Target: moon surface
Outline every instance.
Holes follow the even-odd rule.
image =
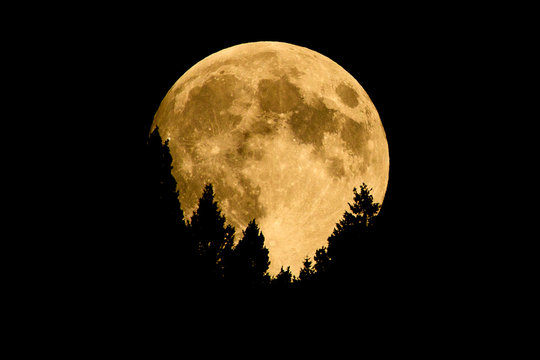
[[[151,131],[157,126],[163,139],[168,139],[173,161],[173,175],[177,181],[181,205],[188,219],[196,208],[205,184],[212,183],[223,214],[236,229],[238,238],[251,219],[255,218],[263,232],[271,261],[269,274],[277,274],[282,266],[297,274],[306,256],[313,257],[316,250],[327,244],[327,239],[353,199],[353,189],[365,182],[372,190],[375,202],[383,203],[389,177],[389,155],[386,135],[376,108],[360,84],[343,68],[327,57],[304,47],[278,42],[255,42],[237,45],[210,55],[189,69],[169,90],[156,112]]]

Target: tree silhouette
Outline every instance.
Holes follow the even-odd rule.
[[[317,250],[315,256],[315,264],[316,278],[321,281],[346,282],[357,276],[361,273],[360,268],[360,255],[374,238],[375,220],[380,208],[380,204],[373,202],[373,197],[366,184],[362,184],[359,193],[355,187],[354,190],[353,204],[349,204],[350,211],[345,212],[342,219],[337,223],[335,228],[328,240],[328,246]]]
[[[226,218],[222,215],[217,202],[214,199],[213,185],[207,184],[199,201],[197,210],[193,213],[189,226],[189,231],[198,256],[198,266],[197,270],[203,281],[208,281],[212,283],[222,282],[224,275],[224,270],[227,263],[227,258],[231,256],[234,239],[235,229],[230,225],[226,225]]]
[[[147,237],[151,237],[150,241],[143,245],[140,251],[144,253],[146,258],[144,262],[146,268],[142,273],[154,287],[164,286],[178,279],[179,275],[185,271],[184,265],[189,264],[192,255],[189,251],[189,246],[183,212],[180,205],[176,180],[171,174],[172,166],[172,158],[168,145],[168,141],[163,142],[157,126],[149,137],[146,147],[144,162],[145,190],[146,197],[145,202],[147,209],[146,215]]]
[[[231,284],[234,284],[235,287],[250,288],[254,289],[264,287],[269,284],[270,278],[267,272],[270,264],[268,253],[268,249],[264,245],[264,236],[261,232],[254,218],[243,232],[243,237],[234,248],[227,265],[227,275]]]
[[[287,267],[287,270],[284,270],[282,265],[280,272],[272,279],[271,284],[272,289],[275,291],[281,292],[290,289],[293,283],[293,277],[289,267]]]
[[[315,268],[311,265],[313,264],[309,257],[306,256],[303,263],[303,268],[300,270],[299,274],[298,281],[305,284],[311,281],[312,280],[315,273]]]
[[[171,172],[172,168],[172,158],[168,144],[168,140],[163,142],[159,132],[158,126],[152,133],[147,143],[146,160],[146,172],[149,197],[148,202],[151,209],[150,213],[152,217],[151,222],[158,230],[170,233],[178,232],[185,227],[184,216],[178,197],[177,183]]]

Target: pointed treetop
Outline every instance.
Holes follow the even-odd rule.
[[[350,217],[353,213],[353,218],[367,226],[371,225],[372,220],[378,213],[381,207],[380,203],[375,203],[371,194],[372,188],[368,188],[366,184],[362,183],[360,187],[360,192],[358,192],[357,188],[353,188],[354,196],[354,203],[349,205],[352,214],[345,214],[345,218]]]

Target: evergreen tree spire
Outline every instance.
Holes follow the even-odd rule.
[[[237,286],[242,286],[252,288],[261,287],[265,285],[269,282],[269,276],[267,273],[270,263],[269,258],[269,251],[264,245],[265,239],[254,218],[243,232],[243,237],[235,247],[231,261],[229,271],[229,275]]]
[[[154,223],[162,229],[164,228],[171,229],[182,227],[185,225],[184,220],[184,215],[178,197],[177,183],[171,172],[172,168],[172,158],[168,144],[168,140],[163,143],[159,132],[159,128],[156,126],[149,139],[147,145],[147,174],[149,181],[148,187],[150,192],[150,201],[151,213],[154,217]]]
[[[352,276],[360,276],[359,272],[360,265],[358,261],[362,252],[366,247],[365,245],[371,241],[376,217],[381,207],[379,203],[374,203],[371,191],[364,182],[360,187],[360,192],[355,187],[353,190],[354,194],[353,203],[348,205],[350,210],[345,212],[342,219],[337,223],[335,228],[328,240],[328,246],[317,250],[315,257],[315,270],[317,279],[326,279],[333,278],[333,280],[349,278]]]
[[[226,225],[226,218],[222,215],[217,202],[214,198],[214,192],[212,184],[207,184],[199,201],[198,207],[191,218],[190,227],[190,232],[193,238],[197,252],[200,256],[202,271],[215,280],[221,280],[223,277],[224,267],[226,263],[226,258],[230,255],[234,241],[234,237],[235,229],[230,225]]]
[[[315,272],[315,270],[312,266],[312,262],[308,256],[306,256],[303,263],[303,267],[300,271],[298,279],[301,282],[307,282],[311,280]]]

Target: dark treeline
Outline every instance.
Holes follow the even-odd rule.
[[[381,205],[374,203],[369,188],[364,184],[354,191],[353,203],[328,238],[327,245],[319,249],[311,257],[307,256],[298,276],[294,276],[289,268],[283,269],[276,276],[270,276],[268,272],[270,263],[268,250],[265,246],[265,238],[254,218],[245,229],[235,229],[227,223],[214,196],[214,189],[210,183],[205,186],[197,207],[190,219],[186,218],[178,198],[177,183],[171,174],[172,160],[167,141],[163,142],[157,128],[149,138],[146,155],[147,203],[149,207],[149,225],[151,237],[148,244],[149,268],[147,275],[152,286],[187,291],[205,289],[262,291],[276,293],[295,293],[325,290],[332,288],[352,288],[368,285],[370,275],[367,269],[376,259],[372,247],[378,241],[377,218]]]
[[[175,178],[171,175],[172,159],[167,141],[163,141],[156,128],[148,140],[141,170],[140,193],[135,195],[141,199],[139,223],[131,222],[119,271],[115,271],[117,277],[109,282],[134,321],[145,323],[145,318],[166,320],[174,318],[173,327],[188,324],[205,335],[208,328],[219,329],[225,324],[240,324],[248,331],[266,331],[267,326],[279,328],[289,321],[299,332],[312,328],[332,332],[339,328],[336,324],[350,324],[342,329],[364,326],[364,330],[378,332],[392,322],[396,331],[405,334],[412,328],[419,326],[429,329],[433,322],[443,322],[466,314],[472,298],[481,291],[483,285],[474,269],[461,261],[470,249],[446,234],[451,228],[442,228],[435,232],[425,231],[436,228],[427,221],[435,217],[420,211],[422,204],[414,188],[408,188],[406,201],[400,200],[400,211],[391,213],[375,203],[368,187],[364,183],[352,190],[352,201],[323,246],[307,256],[298,274],[285,267],[277,274],[269,274],[270,258],[263,233],[254,218],[245,229],[235,229],[229,225],[216,200],[213,186],[206,183],[194,212],[188,217],[182,210]]]

